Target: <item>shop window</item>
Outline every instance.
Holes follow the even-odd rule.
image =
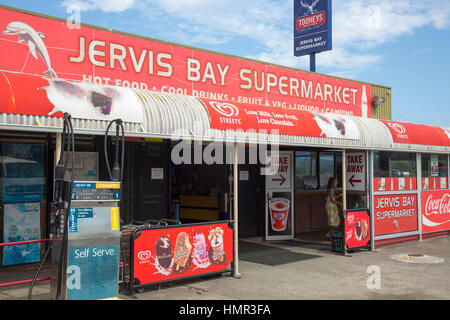
[[[342,188],[342,156],[340,153],[339,155],[335,155],[335,169],[336,167],[335,175],[338,179],[338,180],[337,188]]]
[[[317,168],[317,164],[318,152],[308,152],[300,151],[296,153],[296,190],[313,190],[317,189],[318,185]]]
[[[0,216],[4,242],[12,242],[34,240],[40,239],[41,235],[41,218],[45,213],[46,188],[45,169],[45,144],[19,143],[1,143],[1,154],[0,158],[1,170],[1,204],[3,208],[2,212]],[[30,243],[32,244],[4,246],[1,258],[1,265],[4,266],[40,261],[39,243]]]
[[[323,154],[321,153],[319,158],[320,178],[320,188],[323,189],[327,189],[328,182],[329,178],[335,176],[335,158],[333,154]]]
[[[342,158],[340,154],[303,151],[298,151],[296,154],[296,191],[326,189],[329,178],[333,176],[340,177],[342,173]],[[338,187],[342,186],[341,179],[338,179]]]
[[[448,186],[448,162],[447,155],[429,154],[422,154],[422,161],[421,159],[422,166],[421,170],[422,174],[422,189],[426,190],[433,189],[446,189]]]
[[[391,178],[402,177],[416,177],[417,173],[416,168],[416,153],[389,152],[377,151],[374,154],[374,173],[375,177],[387,177]]]
[[[387,191],[400,191],[417,190],[417,169],[416,167],[417,161],[415,153],[389,152],[376,151],[374,154],[374,191],[384,192]]]

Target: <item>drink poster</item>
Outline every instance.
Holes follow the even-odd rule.
[[[265,183],[266,191],[265,236],[265,240],[290,240],[294,238],[294,216],[293,212],[294,204],[294,197],[293,190],[294,186],[293,179],[293,152],[287,151],[282,151],[278,152],[272,152],[267,154],[267,158],[270,159],[270,166],[266,167],[261,173],[266,175]]]
[[[4,204],[4,232],[3,236],[4,242],[10,243],[11,242],[27,241],[40,239],[40,203],[24,203]],[[32,262],[36,262],[40,261],[39,247],[39,243],[33,243],[29,244],[25,244],[6,246],[3,251],[3,266]]]
[[[267,231],[268,236],[288,236],[292,235],[292,201],[291,192],[268,192],[267,216],[266,220],[268,221]]]
[[[422,217],[422,230],[424,233],[448,230],[450,229],[450,190],[437,190],[435,191],[424,191],[421,193]]]
[[[438,156],[436,155],[431,155],[431,176],[434,177],[439,177],[439,165]]]

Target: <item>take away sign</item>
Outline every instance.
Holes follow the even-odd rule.
[[[266,190],[281,189],[292,189],[292,177],[293,173],[292,162],[292,152],[276,152],[268,155],[270,163],[270,166],[265,168],[266,182]]]
[[[346,172],[346,184],[347,190],[356,191],[365,191],[366,181],[366,174],[365,176],[366,168],[366,158],[365,153],[347,153]]]

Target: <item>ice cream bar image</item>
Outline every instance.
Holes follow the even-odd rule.
[[[225,262],[225,256],[223,238],[223,230],[219,227],[216,228],[212,230],[211,230],[208,236],[211,246],[212,258],[212,262],[216,264],[220,264],[224,262]]]
[[[362,222],[362,239],[366,239],[368,235],[368,226],[366,221],[364,219]]]
[[[177,268],[181,267],[181,269],[185,267],[188,260],[189,259],[192,248],[192,246],[189,240],[189,236],[186,232],[181,232],[177,237],[175,248],[174,258],[173,259],[177,265]]]
[[[338,131],[343,135],[345,135],[345,125],[342,121],[334,120],[335,125]]]
[[[172,249],[170,239],[164,236],[160,236],[155,245],[155,249],[157,257],[159,263],[162,267],[167,269],[170,267],[172,260]]]
[[[361,238],[362,230],[361,226],[361,222],[358,220],[356,224],[355,233],[357,239],[360,240]]]
[[[193,250],[194,264],[197,266],[201,268],[205,268],[209,266],[210,264],[206,245],[206,241],[204,236],[202,232],[197,232],[193,238]]]
[[[94,106],[95,107],[100,108],[100,112],[105,115],[109,115],[111,111],[112,100],[111,97],[110,97],[98,92],[92,91],[90,96],[90,100]]]

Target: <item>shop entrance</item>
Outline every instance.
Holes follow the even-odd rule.
[[[125,153],[125,170],[123,182],[123,195],[121,203],[122,218],[126,219],[125,224],[133,221],[137,223],[141,223],[149,219],[169,219],[168,178],[168,146],[166,142],[135,142],[127,141]]]
[[[193,223],[225,220],[230,219],[229,213],[230,211],[230,181],[229,176],[230,172],[226,163],[226,156],[222,144],[217,144],[205,143],[200,141],[184,142],[172,142],[172,147],[169,153],[170,159],[169,173],[171,206],[172,218],[178,220],[182,223]],[[215,152],[211,151],[217,148]]]
[[[171,154],[176,151],[175,155],[182,157],[184,162],[177,164],[170,160],[170,195],[172,206],[172,215],[179,218],[182,223],[191,223],[233,219],[232,211],[233,171],[233,166],[230,162],[233,158],[231,153],[232,149],[223,144],[217,144],[218,148],[223,147],[223,158],[221,162],[213,152],[216,162],[211,164],[205,163],[205,159],[196,158],[196,153],[203,152],[203,158],[209,151],[208,144],[204,143],[200,148],[200,142],[193,142],[189,145],[179,146],[173,142]],[[261,166],[254,158],[250,162],[249,146],[239,145],[238,184],[239,196],[239,238],[264,236],[264,215],[265,205],[264,201],[265,183],[264,177],[261,173]],[[174,148],[184,148],[182,152],[191,152],[190,157]]]
[[[297,239],[322,242],[323,241],[330,241],[325,236],[329,229],[328,224],[328,216],[325,208],[327,193],[328,182],[330,177],[336,177],[339,182],[335,191],[335,195],[341,195],[343,191],[342,170],[342,150],[320,149],[304,149],[295,151],[295,200],[297,204],[295,211],[296,224],[295,229]],[[346,152],[346,198],[346,209],[368,208],[367,195],[367,183],[366,173],[368,165],[365,151],[352,150]],[[342,215],[343,207],[338,205],[340,221],[342,225],[343,220]],[[343,202],[343,198],[339,197],[336,201]]]
[[[239,222],[238,229],[240,238],[262,236],[264,236],[264,230],[265,194],[265,177],[261,173],[261,166],[258,164],[243,164],[239,166]]]
[[[303,149],[295,151],[295,200],[296,204],[295,213],[295,229],[296,237],[305,240],[323,241],[327,240],[325,236],[329,229],[325,206],[327,194],[327,187],[329,178],[335,176],[338,180],[338,185],[335,191],[338,194],[342,193],[342,158],[340,150],[324,150]]]

